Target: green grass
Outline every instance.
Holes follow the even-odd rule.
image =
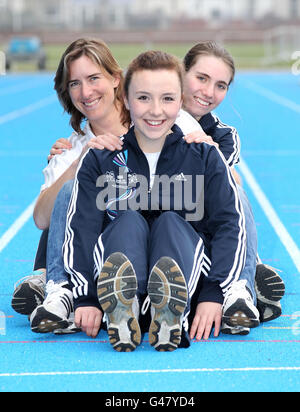
[[[225,44],[225,46],[232,55],[236,63],[237,70],[244,69],[278,67],[291,67],[292,62],[281,62],[275,65],[267,65],[263,63],[264,53],[264,49],[263,44],[257,43],[237,43],[233,44]],[[113,54],[122,68],[126,68],[130,61],[141,52],[147,49],[159,49],[170,53],[182,58],[185,54],[193,45],[192,43],[175,45],[163,43],[155,44],[148,44],[108,44]],[[59,62],[61,56],[68,44],[57,45],[49,44],[45,46],[47,57],[47,71],[55,71]],[[18,63],[13,66],[13,71],[29,71],[36,70],[34,63]]]

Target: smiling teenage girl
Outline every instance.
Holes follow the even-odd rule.
[[[184,104],[185,108],[199,123],[203,130],[198,136],[194,134],[186,137],[186,141],[206,142],[217,145],[225,157],[228,164],[232,169],[238,183],[240,178],[232,167],[239,161],[239,152],[240,148],[239,139],[236,129],[221,122],[212,112],[224,99],[235,74],[235,67],[233,59],[225,49],[213,42],[201,42],[191,48],[184,58],[185,75]],[[256,228],[250,204],[245,193],[240,184],[237,185],[245,214],[247,237],[247,251],[245,267],[240,275],[240,281],[236,283],[235,288],[225,297],[223,318],[226,322],[223,326],[222,332],[248,334],[247,319],[239,317],[234,308],[238,299],[244,296],[245,305],[253,299],[260,312],[260,321],[267,321],[277,318],[281,313],[280,300],[284,293],[284,285],[280,277],[273,268],[261,263],[257,264],[257,239]]]
[[[188,143],[195,142],[206,142],[219,148],[231,169],[238,183],[240,182],[238,175],[233,167],[239,161],[240,149],[240,141],[236,129],[223,123],[212,111],[223,101],[234,78],[235,72],[235,67],[233,59],[227,51],[214,42],[201,42],[194,46],[186,55],[184,59],[185,74],[184,91],[184,107],[198,122],[199,126],[195,125],[195,130],[201,126],[202,130],[188,134],[185,139]],[[241,275],[242,282],[237,283],[237,294],[230,294],[226,302],[230,312],[230,307],[235,305],[236,296],[244,295],[245,310],[248,302],[251,307],[255,301],[260,312],[260,321],[266,321],[274,319],[281,314],[280,300],[284,293],[284,285],[280,277],[273,268],[261,263],[257,264],[257,239],[255,223],[249,202],[243,188],[238,184],[239,194],[243,203],[246,217],[247,235],[247,257],[245,267]],[[231,334],[249,334],[248,319],[237,316],[229,316],[229,321],[233,320],[233,324],[223,323],[222,331]],[[201,338],[202,334],[208,339],[210,328],[205,329],[205,325],[212,324],[212,311],[205,313],[199,313],[199,323],[203,325],[198,331],[197,337]],[[114,142],[110,137],[106,141],[103,135],[102,144],[110,150]],[[194,327],[191,335],[195,333]],[[236,323],[241,321],[241,325]]]
[[[231,288],[232,283],[239,278],[245,255],[245,235],[242,209],[235,184],[227,165],[219,151],[210,144],[188,144],[184,141],[182,131],[174,124],[182,103],[183,81],[181,66],[177,59],[165,53],[149,51],[138,56],[129,66],[125,80],[125,101],[134,125],[125,136],[122,151],[112,152],[90,149],[83,158],[75,180],[71,201],[69,206],[64,250],[65,266],[72,279],[76,321],[78,326],[91,306],[105,311],[111,345],[118,351],[132,351],[141,343],[139,308],[148,293],[151,303],[151,322],[149,332],[150,344],[158,351],[171,351],[181,346],[189,346],[188,323],[191,299],[196,292],[197,301],[210,308],[209,300],[202,301],[203,295],[208,296],[207,290],[219,296],[212,301],[214,308],[214,320],[220,325],[222,304],[215,302]],[[189,190],[195,195],[198,202],[199,176],[204,177],[203,217],[189,220],[189,212],[183,198],[184,189],[179,196],[172,184],[166,193],[159,183],[158,178],[163,176],[171,180],[173,176],[184,187],[187,178],[191,177]],[[139,186],[131,185],[129,174],[138,183],[148,182],[148,202],[136,210],[125,209],[120,205],[124,195],[115,198],[113,210],[110,202],[103,204],[98,200],[104,188],[99,182],[99,176],[106,177],[106,183],[119,190],[124,190],[128,199],[137,201]],[[148,156],[156,153],[155,176],[151,182]],[[200,290],[197,288],[203,265],[209,266],[208,276],[203,279]],[[94,281],[99,276],[97,290]],[[168,208],[163,208],[168,197]],[[158,203],[152,203],[154,194]]]

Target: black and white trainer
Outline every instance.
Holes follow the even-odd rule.
[[[246,286],[246,280],[240,280],[233,283],[233,284],[224,297],[222,321],[226,324],[233,327],[242,326],[242,327],[251,328],[257,327],[260,323],[259,317],[259,313],[256,307],[253,302],[253,299],[249,291]]]
[[[260,315],[260,321],[265,322],[273,320],[277,318],[281,315],[282,311],[280,301],[284,295],[285,291],[285,287],[284,283],[282,279],[275,269],[270,266],[261,263],[257,265],[256,269],[255,284],[255,289],[257,297],[257,307],[259,311]]]
[[[13,309],[18,313],[24,315],[31,315],[35,308],[43,303],[45,297],[46,275],[46,271],[42,270],[36,270],[31,275],[21,278],[14,286],[14,291],[11,303]]]
[[[61,284],[55,284],[51,279],[46,286],[46,293],[47,295],[42,305],[39,305],[33,312],[30,317],[30,322],[32,331],[38,333],[49,333],[54,332],[57,330],[67,330],[72,322],[71,315],[74,310],[73,307],[73,295],[71,291],[65,287],[64,288],[65,283]]]
[[[151,313],[152,317],[149,332],[149,340],[151,345],[158,351],[173,351],[177,349],[181,341],[183,316],[187,304],[188,296],[187,286],[181,270],[176,262],[169,257],[161,257],[151,271],[148,283],[148,293],[151,303]]]
[[[139,314],[139,303],[136,295],[137,291],[137,278],[133,266],[127,257],[119,251],[110,255],[105,262],[98,279],[97,287],[98,299],[104,313],[104,318],[107,323],[107,329],[110,343],[117,352],[133,352],[141,342],[141,332],[138,320]]]
[[[81,328],[78,328],[75,323],[75,316],[74,312],[72,312],[69,317],[68,320],[69,324],[67,328],[57,329],[56,329],[52,332],[56,335],[61,335],[72,334],[76,333],[81,332]]]

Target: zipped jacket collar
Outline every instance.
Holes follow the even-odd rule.
[[[179,127],[178,127],[175,123],[171,129],[173,131],[167,137],[165,141],[164,145],[162,149],[162,153],[164,153],[169,150],[167,149],[171,146],[176,143],[181,139],[183,139],[183,133]],[[132,126],[126,135],[122,136],[124,137],[124,141],[125,143],[130,145],[136,151],[139,153],[143,151],[139,147],[134,131],[134,126]]]

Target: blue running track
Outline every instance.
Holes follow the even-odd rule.
[[[208,341],[194,342],[189,349],[181,349],[171,353],[158,353],[150,347],[147,334],[141,346],[133,353],[116,353],[109,344],[106,332],[101,332],[95,340],[81,333],[70,336],[40,335],[31,332],[27,318],[15,313],[10,306],[15,281],[31,272],[40,233],[32,220],[32,209],[43,180],[42,171],[46,164],[50,147],[59,137],[68,137],[72,131],[53,91],[53,74],[8,75],[0,77],[0,315],[0,391],[98,391],[109,392],[264,391],[300,391],[300,192],[299,188],[300,166],[300,78],[288,73],[249,73],[240,73],[217,113],[225,123],[236,125],[242,141],[242,161],[239,169],[255,215],[259,240],[259,253],[262,260],[280,270],[286,285],[286,294],[282,301],[283,313],[279,319],[261,325],[246,336],[221,335]]]

